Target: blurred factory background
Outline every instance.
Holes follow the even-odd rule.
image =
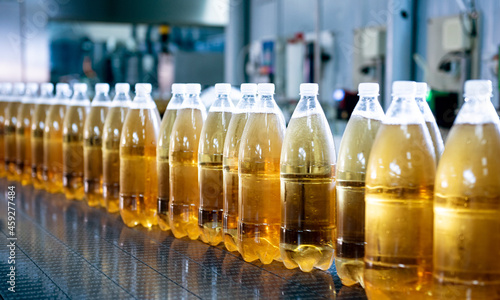
[[[320,98],[335,135],[340,134],[357,100],[357,85],[361,82],[379,82],[382,86],[381,101],[386,108],[390,100],[390,82],[397,80],[427,81],[432,89],[428,100],[442,129],[450,126],[461,103],[464,80],[478,78],[491,80],[498,87],[498,57],[500,41],[500,0],[362,0],[341,1],[333,0],[182,0],[143,1],[133,0],[0,0],[0,81],[50,82],[107,82],[111,84],[118,82],[151,82],[160,111],[166,106],[171,82],[200,82],[205,88],[219,82],[229,82],[236,86],[244,82],[272,82],[276,84],[276,98],[287,119],[295,107],[301,82],[320,82]],[[493,98],[495,107],[499,107],[498,88]]]

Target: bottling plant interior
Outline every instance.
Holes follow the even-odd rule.
[[[500,299],[500,137],[499,100],[500,2],[493,0],[351,0],[212,0],[158,1],[6,0],[0,2],[0,237],[4,241],[0,250],[0,296],[4,299],[322,299]]]

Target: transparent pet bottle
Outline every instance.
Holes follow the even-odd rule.
[[[16,168],[17,176],[20,180],[22,185],[26,185],[31,184],[31,119],[34,112],[35,103],[38,97],[38,83],[28,83],[26,86],[26,90],[25,94],[22,98],[21,104],[18,109],[16,128]]]
[[[259,101],[254,113],[250,115],[243,133],[240,146],[238,171],[239,177],[238,243],[239,250],[245,261],[251,262],[259,259],[263,264],[268,264],[275,260],[280,260],[280,253],[279,249],[281,218],[280,181],[280,163],[281,151],[285,130],[285,124],[281,112],[274,99],[274,84],[258,84]]]
[[[335,196],[335,175],[336,153],[332,134],[327,120],[317,98],[318,90],[318,84],[300,84],[300,92],[301,98],[292,116],[286,132],[281,153],[281,222],[280,247],[281,257],[285,266],[290,269],[298,267],[305,272],[310,272],[315,267],[326,271],[332,264],[334,259],[336,215]]]
[[[25,92],[25,83],[15,83],[14,85],[13,92],[5,109],[4,132],[4,141],[5,151],[4,155],[5,163],[5,167],[7,174],[7,179],[11,181],[16,181],[20,179],[17,173],[16,159],[17,153],[16,131],[18,111],[21,104],[21,101]]]
[[[12,89],[12,83],[2,83],[0,91],[0,126],[0,178],[6,177],[7,171],[6,173],[5,152],[6,147],[4,137],[5,139],[5,110],[9,103],[11,97]]]
[[[349,286],[359,283],[363,285],[365,238],[365,186],[366,170],[374,140],[384,118],[384,112],[378,101],[379,85],[375,83],[360,83],[359,88],[359,100],[348,122],[340,145],[337,168],[336,196],[337,200],[337,236],[335,261],[337,272],[343,284]]]
[[[256,104],[257,84],[242,84],[240,88],[242,97],[235,108],[228,127],[224,145],[223,158],[223,194],[224,198],[223,213],[223,230],[225,247],[230,251],[237,251],[237,229],[239,184],[238,173],[238,160],[241,138],[249,116]]]

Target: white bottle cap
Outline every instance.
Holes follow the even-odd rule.
[[[12,91],[13,86],[12,83],[8,82],[10,83],[3,83],[2,86],[2,90],[4,94],[10,94]]]
[[[38,91],[38,87],[39,87],[38,83],[27,83],[26,85],[26,89],[33,93],[36,93]]]
[[[106,83],[97,83],[95,86],[95,90],[96,94],[99,93],[109,93],[110,85]]]
[[[274,94],[275,90],[275,85],[271,83],[259,83],[258,86],[258,93],[261,94]]]
[[[416,95],[417,97],[421,97],[425,98],[427,96],[428,88],[427,83],[423,82],[417,82],[416,85]]]
[[[304,83],[300,84],[300,94],[303,95],[314,95],[314,96],[318,95],[319,88],[318,84],[314,83]]]
[[[65,93],[69,92],[70,88],[69,89],[69,84],[65,83],[57,83],[56,86],[56,93],[62,93],[67,94]]]
[[[51,93],[49,94],[53,93],[54,87],[55,86],[51,83],[42,83],[41,86],[41,92],[44,93]]]
[[[416,83],[413,81],[394,81],[392,85],[392,94],[393,96],[398,95],[410,95],[414,96],[416,92]]]
[[[152,91],[152,85],[148,83],[137,83],[135,86],[135,92],[137,95],[142,94],[150,94]]]
[[[76,83],[74,84],[73,85],[73,89],[75,93],[79,92],[84,93],[87,91],[87,84],[85,83]]]
[[[489,80],[467,80],[465,83],[464,93],[464,97],[468,98],[471,97],[485,96],[490,97],[492,96],[492,82]]]
[[[358,86],[358,95],[367,95],[378,96],[379,94],[379,84],[377,83],[360,83]]]
[[[186,93],[189,94],[199,94],[201,91],[201,85],[197,83],[189,83],[191,84],[186,84]]]
[[[257,92],[257,84],[251,83],[244,83],[240,85],[240,89],[241,93],[246,94],[256,94]]]
[[[21,82],[17,82],[19,83],[15,83],[13,87],[14,88],[14,92],[18,94],[23,94],[25,90],[25,84]]]
[[[130,85],[127,83],[118,83],[115,85],[115,89],[116,93],[129,93],[130,89]]]
[[[214,89],[215,87],[215,92],[218,94],[229,94],[231,90],[231,85],[227,83],[216,83]]]
[[[172,94],[185,94],[186,92],[186,84],[174,83],[171,88]]]

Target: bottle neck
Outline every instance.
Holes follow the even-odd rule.
[[[455,123],[460,124],[477,124],[494,123],[499,124],[499,118],[493,105],[491,99],[489,95],[482,95],[476,96],[467,97],[463,105],[456,118]]]
[[[384,123],[389,124],[403,125],[408,124],[424,124],[424,119],[416,102],[414,95],[410,94],[397,94],[393,96],[393,100],[388,110]]]
[[[254,94],[243,94],[242,98],[238,103],[236,108],[240,111],[242,110],[246,110],[252,108],[256,103],[256,95]]]

